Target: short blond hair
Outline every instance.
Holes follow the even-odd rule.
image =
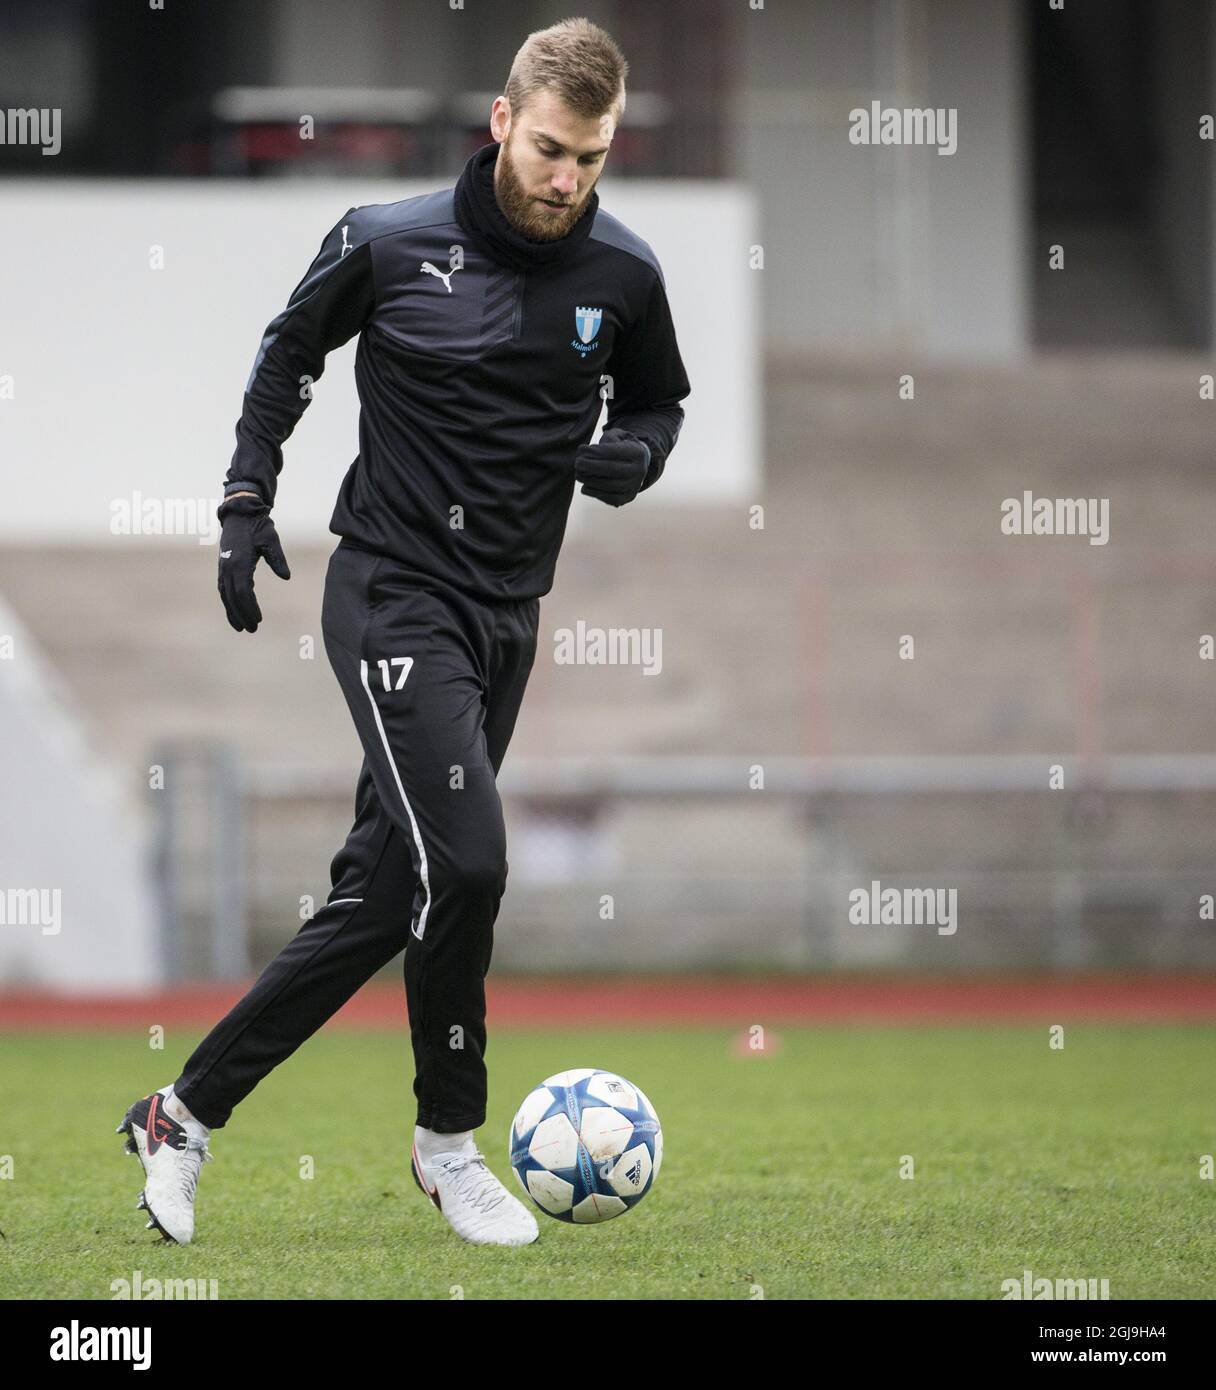
[[[570,18],[530,34],[515,55],[504,93],[515,117],[522,111],[530,97],[542,90],[553,90],[578,117],[597,118],[610,111],[615,125],[619,122],[625,106],[625,81],[629,67],[621,49],[606,31],[584,18]]]

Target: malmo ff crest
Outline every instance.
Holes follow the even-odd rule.
[[[593,350],[597,346],[596,339],[601,326],[603,314],[603,309],[578,306],[575,310],[576,329],[578,336],[570,345],[581,353],[585,354]]]

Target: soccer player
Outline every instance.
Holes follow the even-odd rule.
[[[470,157],[455,187],[391,204],[350,208],[326,236],[312,265],[262,339],[246,389],[221,507],[219,589],[232,628],[254,633],[262,618],[252,579],[259,556],[280,579],[290,574],[271,516],[285,442],[306,407],[328,352],[359,334],[355,371],[360,400],[359,451],[341,486],[330,529],[341,538],[328,565],[322,617],[323,640],[364,748],[353,828],[332,864],[330,897],[188,1059],[177,1080],[131,1105],[120,1128],[146,1172],[140,1204],[165,1237],[183,1244],[193,1238],[195,1189],[211,1135],[260,1081],[401,950],[416,1078],[412,1175],[461,1237],[478,1244],[524,1245],[538,1237],[535,1217],[487,1168],[473,1136],[486,1117],[485,982],[507,869],[504,823],[496,782],[535,655],[540,597],[549,591],[574,489],[617,508],[657,482],[680,431],[689,385],[678,350],[660,265],[649,246],[600,206],[596,186],[625,104],[626,59],[607,32],[579,18],[531,34],[515,56],[505,91],[491,106],[491,142]],[[606,398],[608,419],[598,444],[588,444]]]

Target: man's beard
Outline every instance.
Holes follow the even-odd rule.
[[[510,139],[500,146],[496,163],[495,194],[498,203],[509,223],[523,236],[536,241],[551,241],[563,238],[586,211],[594,183],[586,189],[581,200],[562,212],[541,212],[535,199],[538,195],[528,193],[518,177],[510,152]]]

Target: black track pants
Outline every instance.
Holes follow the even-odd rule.
[[[495,780],[514,727],[535,653],[540,600],[481,602],[343,541],[330,558],[321,623],[328,655],[352,712],[365,755],[357,789],[355,821],[344,846],[332,862],[330,897],[191,1055],[174,1090],[205,1125],[219,1128],[258,1082],[313,1034],[365,981],[403,949],[419,1125],[442,1132],[472,1129],[484,1123],[486,1098],[484,980],[490,964],[494,925],[507,876],[504,820]]]

